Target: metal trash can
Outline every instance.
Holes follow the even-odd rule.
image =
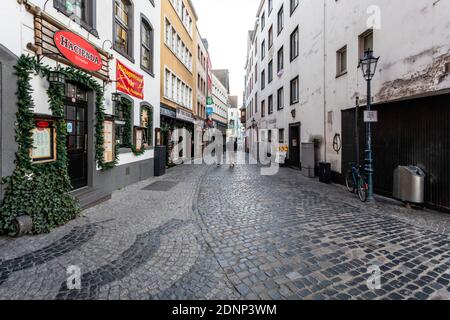
[[[397,199],[406,202],[417,204],[423,204],[425,200],[425,179],[426,175],[423,170],[418,167],[414,166],[399,166],[394,172],[394,188],[393,196]]]
[[[321,183],[325,183],[327,184],[331,183],[332,178],[331,175],[331,164],[329,163],[320,162],[319,165],[319,180]]]
[[[166,171],[166,146],[156,146],[154,150],[155,150],[154,167],[154,176],[157,177],[165,175]]]

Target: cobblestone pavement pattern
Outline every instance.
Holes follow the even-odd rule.
[[[261,176],[259,166],[217,167],[186,165],[171,169],[166,176],[147,180],[114,193],[112,200],[85,211],[81,217],[47,235],[14,239],[0,238],[0,299],[276,299],[450,299],[450,253],[450,217],[431,212],[419,213],[400,209],[389,203],[380,202],[372,205],[362,205],[341,187],[326,185],[302,177],[299,172],[283,167],[276,176]],[[81,272],[81,290],[68,290],[67,283],[69,266],[79,267]],[[378,266],[381,271],[381,289],[370,290],[367,285],[370,275],[367,268]]]

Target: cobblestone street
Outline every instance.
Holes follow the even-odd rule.
[[[144,181],[114,193],[111,200],[85,211],[81,217],[47,235],[13,239],[0,237],[0,299],[329,299],[450,299],[450,216],[426,211],[409,211],[385,200],[365,206],[340,186],[326,185],[303,177],[300,172],[283,167],[276,176],[261,176],[259,166],[243,165],[235,168],[208,166],[184,165],[169,170],[165,176]],[[81,290],[68,290],[67,285],[68,266],[78,266],[81,271]],[[369,267],[378,266],[381,271],[381,289],[371,290],[367,285]]]

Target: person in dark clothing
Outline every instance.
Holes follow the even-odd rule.
[[[233,168],[235,167],[236,163],[236,155],[238,148],[237,138],[231,138],[229,141],[229,147],[227,148],[230,155],[229,159],[230,161],[230,167]]]

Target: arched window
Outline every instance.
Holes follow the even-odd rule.
[[[133,32],[132,28],[133,24],[133,12],[132,5],[131,1],[127,0],[114,0],[114,49],[123,55],[127,57],[132,60],[133,52]]]
[[[154,60],[153,57],[154,49],[153,51],[154,43],[154,31],[149,21],[142,15],[141,22],[141,66],[144,70],[153,75],[154,72],[153,63]]]

